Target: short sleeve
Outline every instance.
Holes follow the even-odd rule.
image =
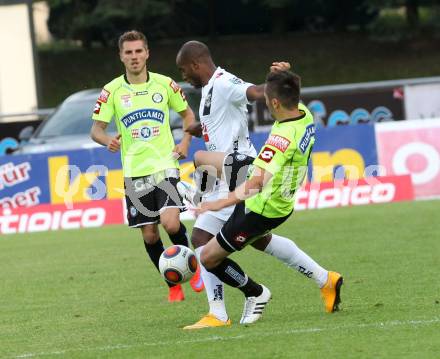
[[[170,108],[171,108],[178,113],[187,109],[188,105],[185,95],[183,91],[179,85],[173,80],[169,78],[169,83],[167,87],[169,101],[168,103]]]
[[[278,171],[284,166],[286,161],[286,157],[284,153],[275,147],[266,144],[260,151],[258,155],[253,162],[253,166],[254,165],[263,169],[267,171],[273,175]]]
[[[99,96],[95,105],[92,117],[93,121],[94,120],[102,121],[108,123],[112,120],[114,113],[114,104],[113,95],[110,91],[105,88],[103,88]]]
[[[236,105],[247,105],[249,102],[247,98],[246,92],[249,87],[254,84],[246,82],[236,77],[232,77],[230,78],[222,78],[219,85],[221,91],[223,95],[226,99]]]

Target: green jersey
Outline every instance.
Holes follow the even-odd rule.
[[[281,122],[276,121],[267,140],[253,164],[269,172],[273,175],[270,181],[264,186],[262,191],[254,196],[247,199],[245,202],[246,207],[252,211],[269,218],[277,218],[286,216],[291,213],[294,207],[294,198],[296,190],[299,188],[304,180],[310,155],[315,139],[314,140],[315,129],[312,115],[305,105],[300,104],[299,108],[301,116]]]
[[[172,135],[169,122],[169,109],[179,112],[186,110],[188,105],[184,95],[179,86],[170,78],[156,73],[148,72],[147,82],[140,84],[130,84],[127,80],[125,75],[120,76],[104,86],[96,103],[92,119],[109,123],[114,118],[118,131],[121,136],[121,157],[124,177],[137,177],[146,176],[170,168],[179,168],[178,161],[171,155],[175,145]]]

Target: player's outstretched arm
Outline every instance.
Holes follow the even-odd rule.
[[[229,192],[228,197],[223,199],[212,201],[201,202],[200,206],[194,209],[195,213],[198,215],[207,211],[217,211],[223,208],[231,206],[243,201],[255,195],[260,192],[265,185],[269,182],[272,177],[271,173],[257,166],[255,166],[254,172],[251,178],[246,181],[236,188],[233,192]]]
[[[262,85],[253,85],[249,87],[246,91],[246,94],[248,101],[254,101],[259,100],[264,98],[264,84],[260,84]],[[270,67],[270,72],[286,71],[290,70],[291,66],[289,62],[273,62],[271,66]]]

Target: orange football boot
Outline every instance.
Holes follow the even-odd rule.
[[[192,325],[185,326],[183,329],[186,330],[193,330],[209,328],[226,326],[230,326],[231,324],[231,320],[229,319],[225,322],[220,320],[212,314],[208,312],[208,314],[202,317],[199,321]]]
[[[327,282],[321,289],[321,296],[324,302],[326,312],[331,313],[339,310],[339,305],[341,301],[340,297],[340,293],[341,287],[343,283],[343,278],[340,273],[328,271],[328,277]]]
[[[169,292],[168,299],[169,302],[179,302],[184,300],[184,293],[182,288],[180,284],[179,284],[169,288]]]

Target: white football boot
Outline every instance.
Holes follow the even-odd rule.
[[[191,206],[196,207],[200,200],[197,202],[196,198],[197,196],[197,191],[195,187],[194,187],[189,183],[182,180],[178,182],[176,186],[179,193]]]
[[[271,298],[271,293],[269,289],[262,284],[263,291],[261,295],[256,297],[247,297],[245,300],[243,312],[240,322],[240,324],[250,324],[256,322],[262,315],[264,309],[267,304]]]

